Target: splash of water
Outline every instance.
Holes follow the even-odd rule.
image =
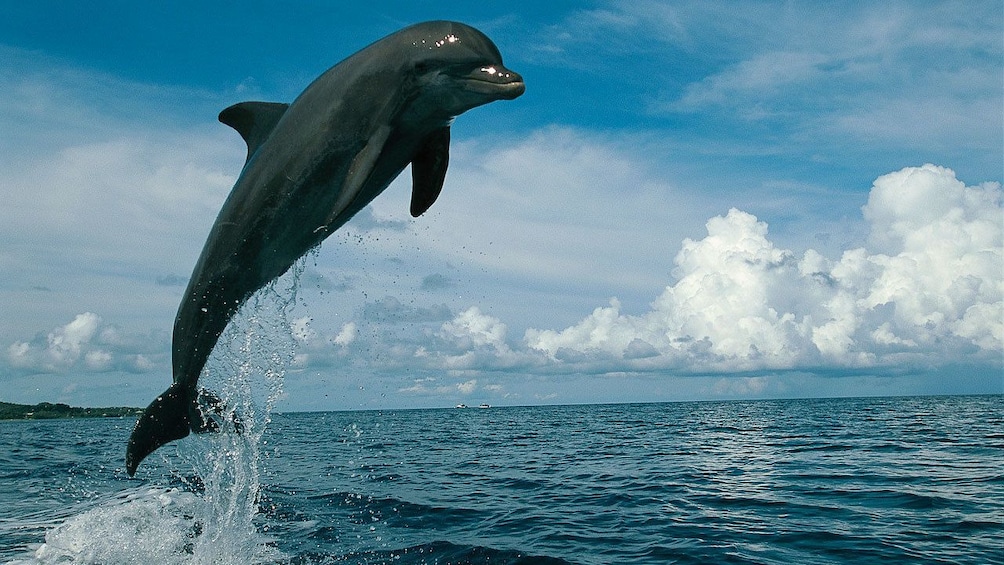
[[[124,565],[156,562],[166,565],[181,564],[191,560],[193,540],[196,536],[199,523],[193,519],[198,505],[202,504],[195,495],[175,489],[140,487],[104,501],[94,508],[71,517],[46,533],[46,542],[34,551],[33,559],[13,562],[17,564],[96,563],[120,563]]]
[[[236,315],[216,346],[199,381],[201,387],[218,399],[221,433],[195,434],[175,443],[175,456],[166,448],[157,453],[186,488],[146,487],[114,497],[77,514],[47,532],[44,543],[36,549],[32,559],[21,563],[73,563],[246,564],[275,562],[283,556],[256,526],[262,489],[263,438],[276,402],[281,398],[284,372],[292,361],[296,344],[287,314],[295,303],[297,284],[304,265],[299,261],[289,273],[253,296]]]
[[[285,289],[277,282],[255,295],[236,316],[221,339],[208,364],[209,368],[200,383],[221,400],[224,408],[221,418],[223,433],[202,435],[188,445],[195,447],[185,458],[202,482],[204,504],[195,518],[204,525],[193,546],[193,561],[199,563],[251,563],[257,561],[267,540],[259,533],[254,522],[260,508],[263,436],[270,421],[275,402],[281,397],[283,376],[294,356],[295,344],[287,313],[296,301],[296,284],[302,268],[298,265]]]

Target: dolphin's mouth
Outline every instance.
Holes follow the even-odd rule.
[[[462,79],[466,89],[501,99],[513,99],[525,93],[525,83],[520,75],[499,65],[491,65],[477,68]]]

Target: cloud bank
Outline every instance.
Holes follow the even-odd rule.
[[[833,260],[810,248],[799,254],[772,243],[766,223],[737,208],[707,221],[704,239],[685,239],[675,257],[674,281],[640,314],[625,313],[616,297],[566,329],[527,329],[521,341],[511,337],[506,323],[475,306],[457,312],[444,305],[420,308],[389,297],[369,303],[358,318],[335,335],[301,340],[312,360],[302,366],[366,364],[369,368],[445,371],[459,377],[481,371],[495,372],[615,374],[620,373],[716,374],[767,371],[895,371],[970,362],[998,363],[1004,344],[1004,281],[1002,277],[1002,191],[998,182],[966,187],[949,168],[928,165],[903,169],[877,178],[862,211],[871,232],[866,246],[847,250]],[[418,381],[405,392],[432,392],[467,381],[446,385]],[[317,335],[302,329],[299,335]]]
[[[962,357],[999,355],[1004,341],[1001,186],[995,182],[967,188],[950,169],[928,165],[887,174],[876,180],[863,211],[871,229],[869,247],[846,250],[838,260],[830,260],[810,249],[800,256],[775,246],[768,238],[768,226],[752,215],[736,209],[707,221],[707,237],[699,241],[685,240],[675,259],[677,280],[652,303],[650,311],[640,315],[623,315],[616,299],[573,326],[560,331],[528,329],[525,340],[530,349],[544,352],[552,362],[587,363],[591,361],[626,370],[673,369],[716,372],[829,367],[852,368],[948,362]]]
[[[6,351],[7,362],[14,371],[28,374],[45,373],[101,373],[122,371],[132,373],[145,373],[153,370],[167,361],[168,340],[166,332],[153,332],[148,335],[132,334],[115,325],[105,323],[99,315],[91,312],[85,312],[76,316],[73,320],[46,333],[41,333],[31,340],[15,342],[9,345]]]

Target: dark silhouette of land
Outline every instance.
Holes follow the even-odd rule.
[[[142,408],[126,407],[88,408],[73,407],[60,403],[53,404],[45,402],[34,405],[26,405],[0,402],[0,420],[41,419],[86,418],[113,417],[134,416],[143,412]]]

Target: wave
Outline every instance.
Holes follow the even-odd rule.
[[[315,565],[333,563],[353,565],[374,565],[390,563],[404,565],[573,565],[569,561],[559,558],[535,554],[517,550],[498,549],[474,545],[460,545],[445,541],[437,541],[400,549],[354,553],[336,556],[320,553],[304,553],[289,561],[289,565]]]

